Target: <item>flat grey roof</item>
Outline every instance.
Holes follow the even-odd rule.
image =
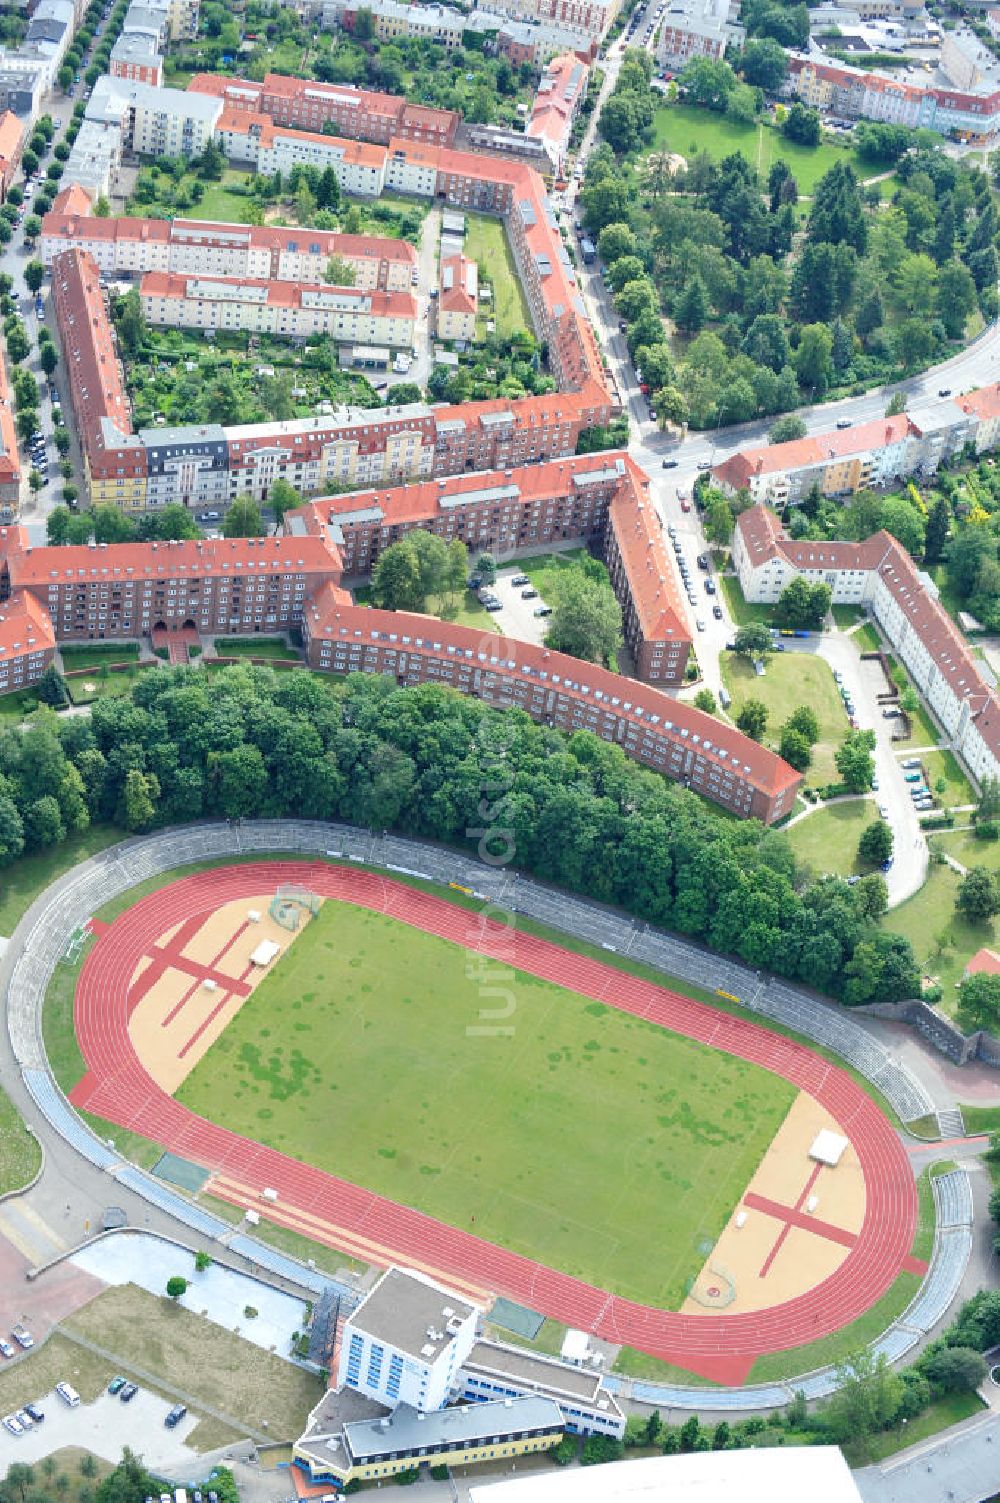
[[[451,1339],[447,1329],[450,1320],[464,1321],[474,1313],[475,1306],[413,1273],[390,1267],[346,1323],[396,1349],[425,1362],[435,1359]],[[440,1334],[436,1340],[428,1335],[428,1329]],[[337,515],[336,520],[343,522],[343,515]]]
[[[564,1428],[559,1406],[551,1399],[533,1396],[458,1407],[424,1414],[408,1405],[400,1405],[387,1419],[350,1422],[343,1427],[351,1455],[357,1463],[393,1452],[433,1451],[444,1446],[464,1447],[499,1440],[516,1432]]]
[[[508,1346],[484,1340],[476,1343],[463,1365],[463,1371],[475,1370],[484,1374],[495,1374],[514,1383],[552,1392],[559,1392],[593,1403],[601,1382],[599,1373],[546,1360],[528,1350],[514,1350]]]
[[[487,502],[519,498],[521,494],[519,486],[509,485],[465,491],[453,494],[440,494],[439,505],[444,508],[451,508]]]
[[[330,525],[340,524],[341,529],[345,523],[355,523],[384,520],[384,513],[381,507],[377,506],[361,507],[354,510],[332,514],[328,519]]]

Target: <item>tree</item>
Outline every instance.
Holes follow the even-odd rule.
[[[780,418],[774,423],[769,431],[768,437],[771,444],[777,444],[794,441],[803,438],[807,431],[804,421],[796,415],[789,414]]]
[[[58,353],[52,343],[45,343],[40,350],[40,363],[42,370],[46,377],[51,377],[59,363]]]
[[[984,866],[972,866],[960,882],[956,902],[956,909],[971,923],[984,923],[1000,913],[1000,876]]]
[[[685,66],[679,82],[686,92],[688,100],[693,104],[724,112],[729,96],[737,84],[736,75],[728,64],[721,60],[697,57]]]
[[[111,207],[107,196],[101,195],[96,201],[94,205],[94,214],[95,218],[107,218],[111,217]]]
[[[157,778],[152,774],[146,774],[133,767],[126,774],[118,807],[115,814],[116,821],[130,831],[138,831],[148,828],[155,820],[160,789]]]
[[[26,842],[29,849],[36,850],[55,845],[65,839],[66,832],[57,798],[51,795],[44,795],[31,803],[24,812],[24,822]]]
[[[714,490],[710,492],[704,515],[704,530],[706,538],[718,547],[725,547],[729,544],[733,530],[733,515],[728,501],[721,492]]]
[[[810,584],[802,575],[795,577],[783,590],[776,607],[776,615],[783,625],[794,630],[820,630],[830,607],[832,595],[830,587],[823,583]]]
[[[275,521],[280,525],[287,511],[295,509],[302,505],[302,497],[287,480],[280,478],[272,483],[268,493],[267,504],[275,516]]]
[[[832,332],[825,323],[806,324],[801,330],[799,345],[794,357],[794,367],[800,383],[804,389],[820,397],[825,392],[832,373]]]
[[[613,662],[623,639],[621,608],[609,584],[578,575],[561,582],[553,603],[549,630],[546,635],[546,644],[554,649],[604,666]]]
[[[987,1370],[986,1361],[980,1352],[965,1346],[949,1346],[935,1352],[927,1357],[922,1364],[926,1376],[939,1393],[975,1392],[984,1382]]]
[[[250,497],[238,497],[231,504],[223,520],[222,531],[224,536],[229,538],[264,536],[265,530],[259,506]]]
[[[870,789],[874,771],[873,752],[875,745],[875,733],[869,730],[851,730],[835,754],[835,764],[842,780],[851,793],[864,793]]]
[[[29,487],[32,492],[36,494],[42,489],[44,482],[41,474],[36,468],[32,467],[29,473],[28,480]]]
[[[167,1296],[176,1301],[186,1293],[188,1287],[188,1283],[187,1279],[181,1276],[171,1276],[168,1280],[166,1286]]]
[[[967,267],[955,260],[948,260],[938,272],[937,311],[944,325],[948,339],[958,339],[963,336],[967,320],[977,307],[977,296],[975,283]]]
[[[65,681],[54,665],[50,664],[45,670],[37,682],[36,691],[40,700],[44,703],[58,709],[69,703]]]
[[[352,264],[340,256],[330,256],[324,271],[324,281],[332,285],[343,287],[353,287],[356,283],[356,271]]]
[[[497,574],[496,561],[492,554],[484,552],[479,555],[476,562],[474,572],[487,586],[495,583]]]
[[[788,139],[801,145],[814,146],[819,144],[821,133],[820,117],[817,111],[806,107],[796,100],[790,108],[782,129]]]
[[[773,38],[749,39],[744,48],[741,63],[742,72],[747,83],[759,87],[769,94],[777,93],[788,73],[788,60],[784,48]]]
[[[796,730],[804,736],[810,746],[814,745],[819,739],[820,728],[818,718],[814,710],[809,706],[803,705],[796,708],[785,722],[786,727]]]
[[[696,708],[707,714],[715,714],[717,707],[715,696],[711,689],[703,687],[696,694],[693,702]]]
[[[604,227],[598,236],[597,249],[602,262],[609,268],[617,261],[624,257],[635,257],[638,252],[638,241],[635,233],[627,223],[612,223]]]
[[[944,496],[938,496],[932,504],[927,521],[924,545],[924,558],[927,563],[939,562],[943,555],[951,523],[951,512],[948,502]]]
[[[801,732],[787,723],[781,729],[779,752],[782,758],[798,771],[805,772],[811,764],[811,744]]]
[[[384,609],[397,610],[423,611],[425,598],[421,583],[419,561],[408,540],[391,545],[382,552],[371,574],[371,590],[374,601]]]
[[[674,305],[674,319],[678,327],[686,332],[696,333],[704,326],[709,312],[707,291],[701,278],[697,273],[688,279]]]
[[[769,716],[769,711],[763,702],[754,698],[748,698],[744,703],[736,718],[737,727],[745,734],[754,740],[759,741],[763,738]]]
[[[41,232],[42,225],[40,217],[36,215],[31,215],[25,220],[23,229],[25,243],[32,243],[36,241]]]
[[[200,1273],[206,1271],[212,1264],[213,1260],[210,1254],[202,1250],[198,1250],[195,1255],[195,1270]]]
[[[752,623],[737,630],[734,642],[734,650],[737,654],[750,660],[757,659],[766,659],[774,650],[773,638],[768,628],[758,623]]]
[[[858,848],[858,856],[861,862],[868,865],[881,865],[891,857],[893,848],[893,833],[890,825],[881,818],[866,826],[860,838]]]
[[[882,1353],[876,1358],[870,1350],[851,1357],[837,1371],[838,1390],[827,1408],[826,1415],[831,1434],[840,1441],[863,1438],[892,1424],[900,1409],[903,1397],[903,1382]]]
[[[118,299],[114,309],[114,317],[119,339],[124,349],[134,355],[141,349],[147,338],[147,327],[142,310],[138,289],[133,287],[122,298]]]
[[[36,260],[30,260],[24,268],[24,282],[32,294],[37,294],[42,285],[45,275],[45,269],[42,263]]]

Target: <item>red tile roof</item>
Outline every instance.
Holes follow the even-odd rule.
[[[252,577],[258,572],[292,574],[296,576],[327,575],[340,572],[340,554],[334,543],[319,535],[296,537],[285,535],[273,538],[251,539],[204,539],[166,543],[143,543],[27,548],[10,553],[7,559],[12,589],[48,586],[75,579],[132,578],[137,581],[159,578]]]
[[[332,305],[334,301],[353,303],[376,317],[394,317],[415,320],[418,307],[412,293],[368,291],[358,288],[244,277],[230,277],[221,275],[151,271],[143,274],[140,285],[140,296],[146,298],[164,298],[194,301],[220,301],[228,304],[251,302],[256,306],[301,308],[309,298]],[[265,299],[227,296],[226,291],[235,289],[266,292]]]
[[[919,431],[906,413],[889,418],[878,418],[845,430],[832,429],[821,434],[787,442],[740,450],[713,470],[718,479],[739,489],[745,487],[754,476],[784,473],[815,465],[862,456],[904,439],[908,434],[918,435]]]
[[[53,650],[56,644],[51,619],[47,610],[27,592],[20,592],[0,606],[0,664],[30,654]]]
[[[987,947],[983,947],[974,954],[966,965],[964,975],[971,975],[980,973],[993,974],[1000,974],[1000,954]]]

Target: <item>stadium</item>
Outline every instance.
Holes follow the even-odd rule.
[[[199,1194],[239,1207],[371,1265],[405,1264],[488,1308],[497,1295],[663,1363],[702,1383],[742,1385],[766,1375],[775,1354],[788,1353],[790,1373],[807,1369],[827,1338],[880,1307],[894,1289],[914,1293],[928,1263],[920,1246],[915,1179],[894,1126],[858,1076],[799,1038],[752,1020],[724,961],[713,960],[716,987],[672,989],[610,942],[575,944],[552,927],[486,916],[456,867],[452,889],[421,880],[414,867],[387,875],[357,861],[292,856],[287,857],[204,863],[183,875],[181,857],[104,919],[97,908],[69,943],[70,958],[81,959],[73,1012],[82,1072],[68,1093],[77,1111],[157,1144],[174,1160],[193,1166]]]

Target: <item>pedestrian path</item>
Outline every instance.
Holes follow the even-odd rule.
[[[22,1198],[15,1198],[0,1204],[0,1233],[33,1267],[46,1262],[65,1250],[66,1244],[47,1224],[37,1212]]]

